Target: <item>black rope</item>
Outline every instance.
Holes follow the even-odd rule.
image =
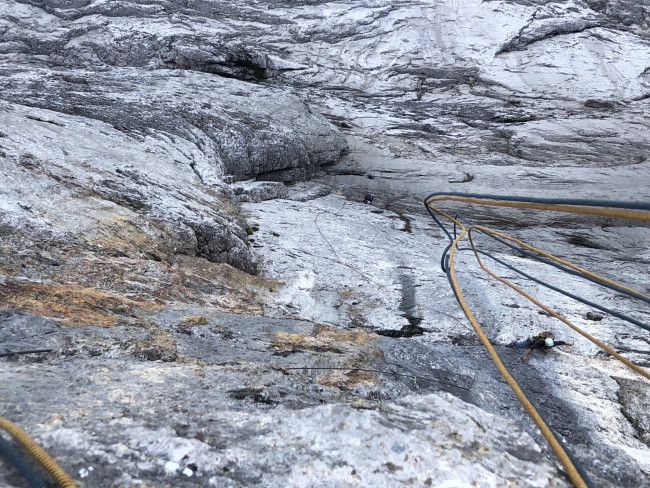
[[[447,271],[446,266],[446,262],[445,258],[447,255],[450,249],[454,239],[452,237],[450,233],[447,229],[437,217],[435,213],[431,210],[425,199],[425,207],[428,212],[437,224],[445,233],[447,235],[450,242],[448,246],[443,251],[440,263],[442,271],[445,272]]]
[[[650,299],[640,294],[603,281],[544,258],[536,253],[515,245],[502,238],[491,234],[480,229],[475,230],[522,254],[539,262],[553,266],[562,271],[577,277],[583,278],[612,290],[643,301],[650,303]],[[478,253],[483,254],[515,272],[539,284],[580,302],[601,311],[650,331],[650,325],[581,297],[529,275],[513,265],[508,264],[485,251],[477,249]],[[443,252],[444,267],[445,273],[449,260],[448,253],[451,243]],[[455,219],[460,220],[470,226],[474,223],[464,218],[461,214],[456,214]],[[452,241],[457,235],[457,230],[455,222],[453,228],[453,238],[448,234]],[[460,251],[473,250],[470,248],[456,248]]]
[[[1,352],[0,357],[7,357],[15,355],[31,354],[42,353],[52,352],[54,350],[52,349],[39,349],[37,350],[32,350],[18,351],[2,353]]]

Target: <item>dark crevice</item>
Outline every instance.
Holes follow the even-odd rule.
[[[523,32],[527,26],[522,29],[517,36],[506,43],[502,47],[495,55],[496,56],[505,53],[516,51],[523,51],[533,44],[548,39],[559,36],[579,33],[601,26],[598,22],[573,21],[566,24],[550,26],[548,31],[540,33],[531,33],[527,35]]]
[[[427,330],[415,324],[422,321],[422,318],[413,317],[409,316],[405,316],[410,323],[398,330],[392,329],[382,329],[375,331],[376,334],[387,337],[398,338],[405,338],[422,335],[426,332],[428,332]]]
[[[47,123],[58,126],[63,127],[65,127],[65,124],[64,124],[50,120],[41,119],[41,118],[34,116],[30,115],[26,115],[26,118],[37,121]]]
[[[588,238],[583,236],[576,235],[568,238],[567,242],[570,244],[581,247],[593,249],[609,249],[594,242]]]

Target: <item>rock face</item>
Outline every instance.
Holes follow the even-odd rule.
[[[214,71],[205,67],[218,62],[211,58],[201,62],[201,49],[195,45],[196,33],[175,39],[173,33],[156,32],[156,20],[137,17],[139,10],[118,5],[102,7],[111,25],[100,26],[101,12],[81,12],[78,5],[68,5],[67,13],[58,11],[58,3],[36,7],[10,1],[5,7],[2,54],[6,62],[0,77],[5,101],[21,105],[3,104],[5,176],[20,185],[29,177],[45,187],[52,183],[68,194],[60,197],[78,199],[80,193],[93,194],[89,206],[115,204],[116,218],[136,217],[142,221],[129,224],[145,235],[152,233],[151,227],[164,226],[166,245],[175,252],[195,254],[212,261],[228,263],[249,272],[256,268],[241,225],[234,220],[223,183],[225,176],[236,179],[263,178],[290,182],[310,176],[319,166],[336,162],[345,148],[345,141],[324,118],[311,113],[309,107],[284,91],[240,81],[232,78],[255,79],[260,59],[243,48],[223,54],[226,65],[234,65],[232,71]],[[133,30],[130,20],[154,30],[149,34],[124,35],[121,29]],[[68,213],[62,209],[57,214],[64,220],[70,220],[70,214],[86,214],[90,211],[69,205]],[[30,219],[18,208],[6,218],[24,222]],[[32,174],[19,178],[8,172],[22,170]],[[49,201],[55,198],[46,189],[39,199]],[[17,196],[10,193],[5,200],[16,203]],[[33,160],[17,167],[17,160]],[[201,200],[192,206],[193,193]],[[85,159],[85,170],[79,164]]]
[[[87,486],[281,486],[365,486],[379,482],[392,486],[431,485],[434,480],[468,484],[536,486],[569,486],[536,442],[516,424],[447,394],[433,392],[446,382],[470,380],[429,369],[424,376],[393,368],[384,370],[382,381],[378,367],[388,368],[381,358],[391,343],[365,331],[348,331],[312,322],[220,313],[213,308],[176,307],[155,310],[147,327],[129,325],[68,327],[36,315],[4,313],[0,338],[8,348],[18,347],[34,334],[41,338],[41,345],[56,350],[43,359],[25,358],[0,364],[5,380],[23,386],[3,392],[3,413],[30,426],[31,433]],[[400,400],[379,403],[389,391]],[[10,486],[17,480],[3,471]],[[340,365],[341,371],[322,367]],[[462,390],[450,385],[457,396]]]
[[[540,462],[541,452],[530,436],[513,423],[485,412],[450,395],[409,396],[369,410],[360,405],[333,404],[292,409],[281,406],[269,409],[276,401],[264,396],[283,373],[237,367],[241,376],[258,375],[267,385],[230,389],[229,397],[213,386],[224,381],[217,367],[157,365],[153,367],[137,363],[125,370],[115,371],[113,363],[90,362],[78,369],[79,376],[61,378],[60,368],[39,366],[39,374],[47,377],[48,384],[63,388],[70,384],[83,383],[87,394],[66,405],[85,412],[88,402],[95,408],[78,418],[59,420],[36,432],[44,446],[71,458],[68,462],[86,476],[82,481],[88,486],[108,486],[112,477],[117,486],[249,486],[369,486],[377,482],[389,486],[433,486],[437,483],[489,486],[570,486],[563,480],[557,480],[555,468],[546,461]],[[107,382],[149,383],[153,380],[160,385],[143,396],[104,388]],[[2,374],[14,381],[28,382],[34,388],[34,370],[29,367],[14,367]],[[202,390],[200,398],[178,403],[188,388]],[[168,427],[151,426],[149,418],[162,415],[168,418]],[[113,425],[114,435],[94,435],[106,422]],[[106,415],[117,407],[128,413],[119,419]],[[210,421],[200,427],[193,423],[198,414]],[[29,404],[32,416],[41,413],[36,405]],[[217,410],[212,409],[215,402],[222,406]],[[80,449],[90,454],[78,456]],[[232,404],[234,408],[224,409],[225,404]],[[50,397],[41,399],[52,405]]]
[[[0,359],[5,388],[0,395],[1,412],[31,433],[83,486],[569,486],[568,480],[466,324],[437,262],[448,240],[421,208],[424,195],[437,191],[634,200],[650,200],[650,1],[629,0],[396,2],[101,0],[4,1],[0,6],[0,342],[7,351],[47,347],[52,353]],[[456,259],[463,292],[500,354],[537,408],[598,487],[650,487],[647,410],[648,382],[602,353],[597,347],[481,273],[470,253],[460,252]],[[648,228],[634,222],[450,205],[445,210],[512,233],[523,240],[650,294]],[[608,315],[595,322],[592,308],[533,284],[491,261],[489,265],[647,369],[650,340],[647,332]],[[524,258],[486,239],[479,245],[505,262],[648,324],[648,307]],[[575,346],[534,353],[527,364],[518,360],[523,352],[504,345],[542,330],[553,330],[558,338],[575,340]],[[0,468],[1,484],[21,487],[17,473]],[[375,196],[372,204],[361,203],[368,192]]]

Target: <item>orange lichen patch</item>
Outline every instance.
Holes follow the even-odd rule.
[[[377,334],[364,332],[346,331],[324,324],[316,324],[313,331],[314,336],[323,341],[347,342],[365,346],[369,346],[371,342],[378,338]]]
[[[202,258],[187,256],[175,256],[171,270],[172,286],[160,291],[169,293],[169,299],[177,301],[185,301],[218,308],[222,311],[255,315],[263,315],[265,303],[270,304],[274,302],[272,293],[282,284],[276,281],[248,274],[227,264],[210,262]]]
[[[325,324],[317,324],[312,331],[312,335],[298,334],[291,334],[287,332],[275,332],[272,339],[271,346],[279,350],[290,351],[303,350],[336,354],[341,361],[335,368],[351,368],[349,369],[334,369],[318,377],[316,383],[327,386],[343,386],[350,388],[360,384],[377,384],[376,375],[371,371],[374,360],[383,356],[381,350],[374,348],[372,343],[379,337],[375,334],[341,330]]]
[[[127,296],[133,300],[189,303],[233,313],[263,314],[264,304],[273,303],[272,290],[279,286],[277,282],[249,275],[226,264],[212,263],[202,258],[187,256],[175,256],[172,264],[148,258],[115,257],[99,255],[84,249],[77,249],[77,253],[66,258],[57,256],[58,266],[44,265],[31,256],[27,266],[40,272],[39,278],[45,281],[50,280],[100,289],[110,289],[114,294]],[[13,275],[21,274],[20,261]],[[4,267],[0,258],[0,271]]]
[[[286,333],[281,331],[275,332],[272,338],[271,346],[278,350],[306,350],[324,353],[335,353],[341,362],[335,368],[351,368],[349,369],[334,369],[318,377],[316,383],[328,386],[344,386],[350,388],[360,384],[377,384],[377,377],[371,370],[373,361],[384,354],[373,346],[373,342],[379,337],[375,334],[364,332],[346,331],[324,324],[317,324],[310,335]]]
[[[79,205],[85,210],[82,212],[83,218],[78,221],[62,215],[52,215],[52,219],[61,219],[54,223],[83,239],[86,244],[102,250],[124,255],[133,258],[149,258],[154,256],[158,259],[164,260],[174,253],[174,247],[171,241],[170,231],[166,228],[126,207],[107,200],[92,190],[88,190],[76,195],[81,199]]]
[[[151,225],[147,229],[151,236],[137,227],[139,217],[129,220],[125,217],[106,211],[83,235],[84,243],[75,239],[69,240],[42,239],[26,234],[21,234],[13,228],[0,226],[0,280],[5,276],[18,282],[19,277],[31,281],[64,283],[69,286],[102,290],[137,301],[177,302],[219,309],[226,312],[256,315],[264,313],[265,307],[272,307],[275,303],[274,292],[282,286],[280,282],[245,273],[227,264],[211,262],[196,256],[174,254],[171,237],[164,227]],[[40,306],[23,304],[23,309],[37,310]]]
[[[138,311],[150,311],[162,307],[154,302],[139,302],[121,296],[98,291],[93,289],[74,286],[28,282],[11,281],[7,280],[4,284],[0,284],[0,300],[2,308],[10,308],[25,312],[55,318],[63,324],[77,326],[91,326],[108,327],[116,324],[121,317],[130,316]]]
[[[251,315],[263,315],[264,309],[262,304],[254,299],[249,299],[245,297],[225,297],[213,296],[205,303],[209,306],[225,312],[231,313]]]
[[[148,335],[146,339],[146,343],[153,345],[169,349],[176,347],[176,342],[173,336],[169,332],[160,330],[152,330]]]
[[[316,378],[315,383],[320,385],[337,387],[344,386],[348,388],[353,388],[358,385],[362,384],[369,385],[376,385],[378,382],[375,375],[369,372],[361,371],[352,369],[348,372],[342,371],[334,371],[320,376]]]
[[[234,219],[240,219],[241,217],[239,212],[233,205],[227,197],[220,193],[202,184],[199,192],[179,192],[182,197],[187,201],[194,201],[200,205],[211,209],[220,214],[224,214]]]
[[[324,352],[331,352],[340,353],[360,348],[371,348],[371,342],[377,338],[378,335],[364,332],[353,332],[341,330],[325,324],[317,324],[313,330],[313,335],[293,334],[280,331],[273,334],[272,347],[281,350],[288,350],[303,349]]]
[[[294,334],[278,331],[273,334],[272,342],[271,344],[273,348],[280,350],[301,350],[306,349],[321,352],[333,352],[342,353],[340,349],[336,348],[334,344],[328,344],[314,337],[301,334]]]
[[[164,362],[177,361],[178,357],[176,345],[176,342],[171,334],[165,331],[157,330],[154,326],[150,331],[146,338],[142,341],[133,342],[133,352],[135,356],[140,359],[152,361],[162,360]]]
[[[247,288],[251,290],[262,290],[270,292],[280,287],[282,283],[276,280],[269,279],[247,273],[227,264],[210,262],[203,258],[177,255],[174,259],[173,269],[180,275],[189,279],[193,278],[197,280],[211,282],[215,281],[234,290],[239,290],[243,288]]]
[[[86,285],[102,289],[111,289],[117,294],[123,294],[132,298],[137,293],[145,300],[157,300],[165,302],[181,302],[216,308],[220,310],[234,313],[263,314],[263,303],[271,301],[271,291],[276,282],[249,275],[226,264],[212,263],[202,258],[186,256],[176,256],[173,264],[153,260],[122,257],[113,258],[81,252],[68,260],[60,259],[60,265],[55,267],[42,267],[44,280],[54,280],[69,283],[82,282]]]
[[[368,365],[367,356],[360,354],[353,354],[349,356],[341,367],[351,369],[334,370],[325,374],[321,375],[316,379],[316,383],[325,386],[344,386],[350,389],[359,384],[372,385],[377,384],[378,380],[377,376],[374,372],[370,371],[371,367]]]

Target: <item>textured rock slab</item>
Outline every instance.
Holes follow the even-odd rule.
[[[279,291],[275,301],[280,309],[310,320],[383,329],[389,328],[398,329],[409,323],[407,317],[416,317],[426,320],[436,315],[443,290],[424,288],[422,284],[430,265],[431,253],[425,233],[431,230],[430,222],[420,218],[411,222],[409,217],[345,199],[336,194],[303,203],[283,200],[263,202],[257,205],[245,204],[244,209],[249,212],[251,223],[260,229],[248,238],[263,259],[263,271],[269,276],[275,276],[287,283]],[[411,232],[410,225],[417,226],[422,232]],[[395,256],[391,250],[398,248],[400,252]]]
[[[416,323],[425,334],[408,339],[384,339],[393,345],[384,349],[386,364],[399,364],[421,384],[428,384],[419,379],[437,371],[443,373],[437,378],[455,386],[447,390],[491,411],[506,415],[535,430],[492,365],[471,328],[462,318],[437,260],[448,241],[427,217],[402,211],[398,214],[377,206],[401,209],[390,200],[395,195],[388,167],[372,181],[363,175],[349,177],[378,194],[374,206],[343,199],[335,194],[305,203],[278,200],[244,205],[252,221],[260,227],[251,237],[260,259],[262,273],[281,278],[284,283],[276,297],[277,306],[299,317],[358,326],[382,333],[387,329],[397,333]],[[597,347],[547,315],[540,315],[536,306],[479,272],[472,253],[459,252],[456,259],[458,277],[464,296],[508,366],[536,406],[571,449],[598,485],[634,487],[645,482],[647,450],[633,426],[640,424],[636,387],[625,394],[613,377],[636,378],[644,386],[647,382],[615,361],[605,360]],[[593,227],[591,222],[552,222],[550,228],[532,218],[526,226],[508,231],[538,246],[608,275],[607,263],[618,262],[618,279],[644,287],[648,282],[639,265],[624,261],[629,252],[645,261],[648,252],[640,242],[648,229],[631,227]],[[644,331],[608,316],[598,323],[585,318],[591,308],[530,283],[490,260],[486,264],[606,343],[626,351],[627,357],[644,366],[647,360],[647,342]],[[575,346],[536,354],[526,363],[521,362],[522,351],[501,346],[541,330],[553,330],[558,338],[576,341]],[[644,320],[647,311],[613,303],[610,292],[568,276],[562,283],[572,291]],[[478,244],[501,259],[551,283],[557,282],[554,269],[508,253],[485,238]],[[597,245],[582,247],[578,235],[587,235]],[[395,188],[409,190],[404,181],[398,181]],[[349,196],[358,198],[365,193],[359,190]]]
[[[161,259],[175,253],[200,255],[217,262],[225,262],[250,271],[254,269],[252,255],[245,241],[245,233],[227,197],[220,192],[202,184],[200,178],[191,171],[192,155],[182,154],[189,144],[181,142],[172,149],[154,135],[137,142],[103,123],[5,103],[1,108],[4,120],[1,158],[2,170],[6,183],[2,189],[2,218],[5,224],[13,226],[18,230],[36,229],[93,246],[112,247],[131,257],[153,256]]]
[[[40,8],[9,2],[6,14],[6,27],[0,39],[4,48],[2,54],[11,66],[0,78],[5,87],[4,99],[104,121],[126,132],[144,135],[152,130],[183,138],[196,145],[213,168],[206,176],[229,174],[243,180],[269,172],[273,179],[293,180],[307,176],[322,164],[336,162],[345,146],[344,140],[329,124],[284,90],[242,82],[234,78],[255,79],[259,73],[272,68],[273,63],[265,54],[235,40],[228,40],[233,30],[214,22],[206,26],[203,18],[193,26],[181,19],[167,17],[162,6],[141,6],[129,2],[88,6],[78,5],[42,4]]]
[[[0,30],[1,94],[21,115],[2,144],[4,173],[1,294],[3,306],[52,318],[8,314],[9,330],[24,342],[32,331],[43,331],[65,361],[29,366],[11,363],[12,383],[35,387],[30,410],[17,390],[10,390],[9,409],[58,453],[98,455],[71,468],[88,477],[100,470],[118,485],[130,485],[136,475],[156,486],[204,485],[208,479],[219,485],[327,483],[323,475],[346,484],[427,483],[393,443],[377,454],[372,435],[408,436],[416,446],[435,443],[429,432],[413,434],[394,402],[374,413],[315,404],[347,398],[384,399],[434,388],[427,376],[454,384],[449,390],[530,427],[499,378],[484,362],[472,331],[464,327],[437,261],[446,239],[410,210],[434,189],[628,199],[648,198],[649,156],[647,2],[594,0],[561,2],[502,1],[325,3],[318,1],[282,2],[43,1],[26,3],[4,2]],[[503,351],[524,384],[600,486],[635,487],[647,484],[641,383],[625,375],[583,340],[575,348],[537,355],[523,366],[516,351]],[[597,268],[612,261],[623,281],[647,288],[645,229],[602,229],[587,220],[480,212],[485,220],[523,229],[524,235]],[[464,289],[496,344],[558,325],[476,273],[471,260],[459,257]],[[367,192],[376,193],[375,208],[331,197],[297,205],[327,192],[258,183],[237,185],[238,199],[258,202],[277,195],[292,200],[248,206],[252,235],[228,208],[230,193],[221,183],[223,177],[291,180],[337,160],[346,144],[314,110],[322,111],[351,137],[347,169],[328,181],[359,202]],[[200,307],[294,316],[396,332],[419,325],[426,333],[412,338],[374,338],[370,349],[360,348],[361,327],[341,332],[327,326],[246,322],[247,331],[215,320]],[[571,318],[640,361],[647,361],[647,337],[608,317],[596,324],[584,319],[587,308],[544,294]],[[391,382],[360,371],[313,373],[307,381],[266,366],[362,367],[381,357],[414,374]],[[538,479],[517,471],[517,481],[510,481],[510,462],[492,461],[502,478],[485,471],[482,459],[469,467],[466,448],[448,440],[462,473],[514,485]],[[61,392],[75,380],[69,395],[77,410],[50,422],[37,382],[44,371]],[[245,277],[195,255],[253,270],[249,240],[267,271],[287,283]],[[347,433],[325,428],[325,415],[350,418],[366,450],[349,448]],[[202,439],[192,422],[222,405],[219,426]],[[300,458],[302,445],[292,433],[300,421],[319,449]],[[108,410],[84,415],[104,386],[111,385]],[[206,453],[206,476],[183,454]],[[191,392],[209,403],[184,413]],[[233,373],[238,353],[257,364]],[[292,413],[271,410],[276,402],[308,409]],[[606,295],[571,280],[571,286],[603,300]],[[209,366],[205,384],[197,360],[229,363]],[[509,440],[492,448],[507,461]],[[232,418],[243,419],[245,438],[238,437]],[[409,408],[428,420],[423,408],[409,399]],[[629,303],[613,300],[615,308],[630,312]],[[314,109],[308,108],[287,92],[296,93]],[[62,324],[84,326],[63,332]],[[136,377],[133,392],[123,386]],[[359,456],[353,469],[343,463]],[[292,462],[305,476],[286,467]],[[631,312],[646,318],[646,309]]]
[[[243,180],[266,173],[268,178],[295,180],[309,175],[323,164],[336,162],[345,147],[345,141],[325,119],[311,113],[305,104],[280,90],[190,71],[147,71],[131,68],[116,68],[101,73],[85,70],[66,70],[58,72],[22,67],[5,71],[0,79],[3,84],[4,99],[65,113],[103,121],[140,140],[153,136],[172,146],[179,142],[187,147],[184,151],[195,170],[207,184],[215,184],[224,173]],[[169,152],[180,151],[175,146]]]
[[[619,379],[620,389],[618,393],[623,404],[623,413],[628,419],[637,432],[639,440],[650,446],[650,420],[647,414],[647,408],[650,391],[644,383],[628,379]]]
[[[70,376],[69,367],[38,365],[2,365],[3,377],[22,384],[30,393],[17,410],[14,397],[3,395],[6,413],[29,431],[68,471],[86,476],[82,481],[96,487],[149,485],[158,486],[314,486],[370,486],[377,483],[389,486],[433,485],[443,483],[456,486],[570,486],[566,480],[543,456],[538,445],[514,424],[449,396],[433,395],[406,398],[378,406],[328,405],[291,410],[281,407],[255,411],[227,408],[222,397],[225,389],[241,392],[245,375],[256,377],[247,387],[261,395],[270,382],[284,382],[285,393],[293,395],[301,382],[294,379],[291,388],[281,373],[236,364],[227,369],[197,365],[133,364],[105,361],[84,361]],[[82,395],[52,398],[51,390],[79,383],[84,385]],[[239,402],[233,394],[228,402],[234,405]],[[9,477],[8,486],[16,486]]]

